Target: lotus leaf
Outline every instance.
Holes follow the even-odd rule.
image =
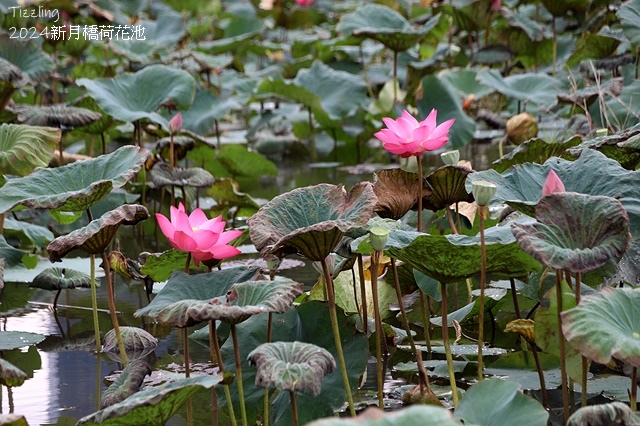
[[[529,101],[541,106],[553,106],[557,101],[557,96],[560,92],[560,82],[554,78],[544,73],[526,73],[514,75],[503,78],[499,72],[489,69],[478,73],[477,78],[480,83],[493,88],[497,91],[508,97],[514,98],[522,102],[527,102]]]
[[[37,344],[41,342],[45,339],[45,336],[36,333],[19,331],[2,331],[0,334],[0,351],[16,349]]]
[[[572,272],[586,272],[599,268],[611,260],[618,261],[627,250],[631,241],[629,230],[629,219],[622,204],[613,198],[601,196],[593,196],[569,192],[554,193],[542,198],[536,207],[537,223],[512,223],[512,231],[521,248],[545,265],[560,270],[568,270]]]
[[[216,181],[207,192],[216,202],[216,205],[212,207],[211,212],[213,216],[221,214],[225,217],[229,217],[229,209],[236,207],[234,217],[248,217],[253,215],[261,206],[249,195],[240,191],[238,182],[232,179],[226,178],[216,179]]]
[[[579,157],[582,151],[586,149],[591,149],[599,151],[609,158],[617,161],[623,167],[628,170],[635,170],[640,161],[640,130],[634,127],[628,131],[618,134],[597,137],[583,142],[577,146],[568,150],[569,154],[575,157]]]
[[[155,350],[158,344],[158,340],[147,331],[136,327],[122,326],[120,330],[128,360],[136,360],[144,357]],[[121,362],[115,330],[111,329],[104,337],[102,352],[115,356],[118,362]]]
[[[135,73],[126,73],[113,78],[108,78],[91,80],[83,78],[77,80],[78,85],[86,87],[89,94],[106,113],[121,121],[130,122],[146,119],[161,125],[168,130],[168,121],[154,110],[170,100],[177,109],[188,109],[192,102],[195,94],[195,80],[185,71],[161,65],[151,65]]]
[[[580,144],[581,138],[577,136],[563,142],[547,142],[541,139],[531,139],[520,144],[513,150],[504,156],[494,162],[492,168],[499,173],[502,173],[515,164],[522,164],[527,162],[541,164],[548,160],[549,158],[562,156],[567,150]]]
[[[232,109],[239,108],[240,104],[234,99],[227,99],[221,98],[206,90],[200,90],[196,92],[194,100],[189,110],[182,112],[183,124],[183,128],[191,130],[202,135],[208,135],[212,133],[214,129],[215,121],[224,118]]]
[[[9,362],[1,358],[0,359],[0,385],[3,385],[9,387],[19,386],[23,384],[27,376],[24,372]]]
[[[542,0],[541,2],[552,15],[556,17],[563,17],[567,15],[571,11],[575,13],[582,12],[586,10],[589,5],[589,0],[568,0],[561,2],[557,2],[553,0]]]
[[[514,58],[515,54],[513,50],[507,46],[500,44],[490,44],[479,49],[474,55],[473,60],[473,64],[487,65],[491,65],[507,63]]]
[[[325,349],[313,344],[295,341],[293,342],[282,342],[266,343],[259,346],[248,355],[249,363],[257,367],[256,386],[269,388],[274,387],[280,390],[304,392],[316,397],[321,393],[322,379],[325,375],[332,373],[336,368],[336,363],[332,354]]]
[[[126,204],[106,213],[99,218],[92,221],[85,227],[77,229],[66,235],[58,237],[50,243],[47,247],[49,258],[52,262],[58,262],[70,252],[75,249],[81,249],[89,254],[102,254],[111,241],[120,225],[134,225],[143,220],[147,219],[150,216],[145,206],[130,204]]]
[[[364,226],[371,216],[377,201],[372,185],[368,182],[357,183],[348,194],[342,185],[321,184],[297,189],[275,197],[261,208],[248,222],[250,229],[250,238],[259,251],[265,249],[279,257],[298,252],[310,260],[317,261],[324,260],[340,241],[343,235],[350,229]]]
[[[117,378],[102,395],[100,406],[102,409],[120,402],[139,391],[144,378],[152,372],[152,368],[150,364],[143,360],[138,359],[130,362],[124,369]]]
[[[22,71],[22,75],[32,82],[37,82],[48,78],[54,70],[54,64],[52,59],[34,42],[23,42],[16,39],[10,39],[9,34],[0,36],[0,57],[11,63]]]
[[[442,407],[427,405],[414,405],[398,411],[392,412],[386,412],[376,407],[370,407],[363,413],[356,418],[328,418],[317,420],[308,424],[308,426],[423,426],[426,424],[432,424],[442,426],[460,426],[460,424],[452,418],[448,410]]]
[[[28,252],[21,250],[17,249],[12,246],[8,244],[4,236],[0,235],[0,256],[5,262],[5,266],[9,267],[17,265],[21,263],[23,256]]]
[[[628,425],[637,424],[640,419],[636,416],[628,405],[619,401],[616,401],[608,403],[595,405],[580,408],[570,416],[566,426],[578,426],[590,424],[599,425],[612,425],[617,424]]]
[[[506,418],[513,424],[525,424],[531,426],[546,426],[549,414],[539,402],[525,395],[520,391],[518,383],[497,379],[486,379],[471,386],[466,392],[455,411],[454,418],[463,420],[465,424],[476,424],[484,426],[503,426]]]
[[[256,177],[265,175],[268,176],[278,176],[278,170],[275,164],[258,153],[249,150],[246,146],[236,144],[224,145],[217,154],[217,159],[228,173],[234,177]],[[218,174],[213,173],[217,176],[221,176]]]
[[[374,173],[373,186],[374,192],[378,200],[375,210],[378,215],[382,217],[397,220],[401,218],[410,210],[417,209],[418,200],[419,178],[417,174],[408,172],[401,169],[390,169],[381,171]],[[430,194],[432,189],[427,185],[423,183],[423,203]]]
[[[201,322],[213,320],[220,320],[234,324],[244,321],[252,315],[269,312],[281,313],[289,309],[294,299],[302,293],[302,285],[286,278],[278,278],[273,281],[248,281],[234,284],[225,295],[206,300],[185,299],[169,305],[159,311],[156,317],[158,321],[164,324],[180,327],[187,327]]]
[[[616,14],[620,21],[621,22],[624,34],[631,43],[635,46],[640,46],[640,3],[632,1],[623,4],[618,10]]]
[[[57,209],[66,212],[76,212],[86,210],[106,196],[114,188],[121,187],[141,169],[149,153],[147,149],[130,146],[124,146],[112,153],[88,160],[73,163],[53,169],[41,168],[24,177],[9,180],[0,190],[0,212],[5,212],[19,205],[31,208]]]
[[[77,288],[89,288],[90,286],[91,277],[88,275],[82,272],[67,268],[52,267],[46,269],[37,275],[29,286],[50,290],[58,290],[68,288],[72,289]]]
[[[592,104],[603,94],[609,95],[615,97],[619,96],[623,89],[624,77],[615,77],[602,82],[600,85],[585,85],[583,88],[573,89],[568,93],[563,93],[558,95],[558,100],[581,106],[588,106]]]
[[[425,178],[432,190],[425,203],[424,208],[437,211],[459,202],[474,202],[473,195],[467,192],[465,188],[466,177],[474,171],[464,166],[450,165],[445,165],[431,173]]]
[[[613,358],[629,364],[635,367],[640,367],[640,312],[637,307],[640,302],[640,291],[636,289],[606,287],[598,293],[583,297],[578,307],[562,312],[563,326],[563,332],[572,347],[579,351],[584,356],[599,363],[606,364]]]
[[[7,218],[5,218],[4,227],[4,234],[8,236],[16,234],[23,242],[28,241],[39,250],[46,246],[49,242],[55,238],[54,234],[48,228],[28,222]]]
[[[16,414],[0,414],[0,424],[8,426],[28,426],[28,423],[24,415]]]
[[[164,425],[183,404],[195,393],[202,388],[208,389],[218,384],[222,379],[220,375],[209,375],[182,379],[157,387],[149,387],[132,395],[124,400],[80,419],[77,425],[107,425],[140,424],[159,426]]]
[[[168,186],[189,187],[210,187],[214,182],[213,176],[207,171],[201,168],[194,167],[190,168],[180,168],[176,167],[171,169],[169,165],[163,162],[157,162],[151,171],[151,179],[157,188]]]
[[[616,54],[616,50],[620,44],[621,40],[611,37],[599,34],[593,34],[586,32],[579,37],[574,53],[568,58],[566,65],[571,68],[573,68],[581,62],[590,59],[598,59],[612,56]]]
[[[185,158],[189,152],[195,147],[195,140],[189,136],[173,136],[174,157],[177,162]],[[157,141],[155,147],[155,151],[158,152],[161,157],[165,159],[170,158],[171,137],[165,137]]]
[[[175,270],[164,287],[146,307],[136,310],[134,317],[148,316],[152,319],[157,319],[159,312],[171,305],[184,299],[199,300],[209,300],[226,294],[233,284],[257,279],[260,272],[260,267],[248,267],[240,266],[201,274],[189,275],[179,270]]]
[[[8,82],[12,85],[16,85],[22,78],[22,71],[16,66],[0,56],[0,81]]]
[[[35,126],[64,127],[72,128],[87,125],[101,119],[101,114],[85,108],[69,106],[62,104],[56,104],[52,105],[37,106],[27,105],[17,105],[12,108],[13,112],[17,115],[17,120],[23,124]]]
[[[61,137],[61,130],[45,127],[37,127],[25,125],[9,124],[2,124],[0,127],[0,173],[22,176],[28,175],[37,167],[47,167],[49,162],[53,156],[53,152],[57,144]]]

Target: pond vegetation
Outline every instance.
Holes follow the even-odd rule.
[[[186,0],[42,1],[36,6],[0,1],[0,424],[49,424],[392,425],[581,425],[638,424],[637,393],[640,357],[640,126],[639,105],[640,0],[446,0],[346,0]],[[42,401],[22,390],[41,380],[57,380],[59,370],[96,378],[92,388],[70,379],[73,403]],[[50,351],[64,354],[57,365],[42,360]]]

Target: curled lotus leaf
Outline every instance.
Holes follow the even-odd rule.
[[[158,344],[158,340],[148,332],[140,328],[128,326],[121,326],[120,332],[128,359],[136,360],[144,357],[155,350]],[[115,357],[118,362],[121,361],[116,334],[114,328],[105,334],[102,352]]]
[[[130,362],[104,393],[101,399],[100,408],[104,408],[120,402],[139,391],[144,378],[152,372],[152,368],[147,361],[137,359]]]
[[[2,124],[0,127],[0,173],[7,174],[12,174],[20,176],[25,176],[33,172],[36,167],[47,167],[53,155],[54,149],[61,137],[61,130],[48,127],[41,127],[13,124]]]
[[[596,425],[628,425],[637,424],[638,419],[634,417],[634,413],[628,405],[619,401],[612,401],[614,402],[583,407],[580,408],[570,416],[567,422],[567,426]]]
[[[44,270],[35,277],[29,287],[35,287],[49,290],[53,290],[81,288],[89,288],[91,283],[91,278],[88,274],[69,268],[64,268],[52,267]]]
[[[1,358],[0,359],[0,384],[8,387],[19,386],[23,384],[27,377],[27,374],[9,362]]]
[[[300,391],[317,397],[321,392],[322,380],[324,376],[333,372],[336,368],[336,363],[332,354],[325,349],[313,344],[294,341],[292,342],[284,342],[266,343],[259,346],[248,355],[248,362],[257,367],[256,386],[267,388],[275,388],[286,391]]]
[[[101,119],[101,114],[85,108],[69,106],[64,104],[57,104],[41,106],[25,105],[15,105],[12,110],[17,116],[17,120],[21,123],[36,126],[61,127],[70,127],[72,128],[87,125]]]
[[[626,211],[620,202],[613,198],[602,196],[593,196],[569,192],[551,194],[543,198],[536,207],[537,223],[512,223],[512,231],[520,247],[540,262],[549,267],[574,272],[587,272],[603,266],[610,260],[619,261],[630,246],[629,218]]]
[[[281,258],[288,254],[299,253],[310,260],[319,261],[324,260],[340,241],[344,234],[351,229],[365,226],[373,213],[377,200],[371,182],[362,182],[357,184],[347,193],[342,185],[322,184],[296,189],[276,197],[262,207],[248,222],[250,229],[249,235],[256,248],[263,253],[270,252]]]
[[[156,317],[158,321],[164,324],[180,327],[187,327],[202,322],[212,320],[221,320],[232,324],[236,324],[246,320],[253,315],[270,312],[275,313],[285,312],[291,305],[294,299],[302,293],[302,284],[293,281],[285,278],[279,278],[273,281],[262,280],[258,281],[249,281],[234,284],[229,290],[226,295],[207,300],[185,299],[169,305],[159,311]]]
[[[99,218],[92,221],[85,227],[75,230],[68,234],[54,239],[47,247],[49,258],[52,262],[56,262],[60,261],[71,251],[75,249],[80,249],[89,254],[102,254],[115,235],[120,225],[134,225],[143,220],[147,219],[149,216],[148,210],[144,206],[133,204],[126,204],[107,212]]]
[[[374,173],[373,186],[374,193],[377,197],[377,203],[375,209],[376,213],[381,217],[397,220],[403,217],[408,211],[417,209],[418,201],[419,179],[419,175],[400,169],[388,169]],[[423,183],[423,202],[431,193],[431,188],[425,183]]]
[[[604,287],[600,292],[583,297],[580,303],[575,308],[562,312],[562,323],[563,333],[571,346],[587,358],[606,365],[613,358],[636,367],[640,367],[640,309],[640,289]]]
[[[15,83],[16,88],[26,82],[37,82],[48,78],[54,70],[54,63],[50,56],[46,53],[35,40],[30,40],[26,42],[20,40],[16,38],[12,38],[7,34],[3,34],[0,38],[0,57],[21,70],[23,81]]]
[[[141,169],[149,153],[148,149],[129,146],[124,146],[109,154],[100,156],[94,159],[77,162],[53,169],[49,168],[39,168],[29,175],[24,177],[8,180],[6,184],[0,188],[0,212],[6,212],[18,205],[22,205],[28,208],[56,209],[60,211],[75,212],[86,210],[106,196],[114,188],[121,187]]]
[[[160,188],[165,186],[190,187],[211,187],[215,181],[212,175],[204,169],[200,168],[182,168],[176,167],[172,169],[165,162],[157,162],[151,171],[151,178],[156,187]]]
[[[467,192],[465,188],[466,179],[469,174],[474,172],[470,168],[456,165],[446,165],[439,168],[426,177],[426,179],[431,188],[432,192],[425,201],[424,208],[434,211],[438,211],[458,202],[474,202],[473,194]]]

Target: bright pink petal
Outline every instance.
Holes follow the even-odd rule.
[[[433,131],[430,138],[437,139],[448,136],[448,133],[455,121],[455,119],[451,119],[442,123],[436,127]]]
[[[430,139],[423,143],[422,146],[426,151],[433,151],[439,149],[445,145],[448,142],[449,138],[447,137],[441,137],[443,138],[434,139]]]
[[[156,213],[156,219],[160,228],[162,232],[165,236],[170,242],[173,240],[174,232],[175,234],[175,229],[172,223],[163,215],[159,213]]]
[[[229,230],[231,231],[224,232],[220,235],[218,240],[217,245],[221,245],[226,244],[242,235],[243,233],[242,231],[234,230]]]
[[[201,225],[198,229],[201,230],[205,230],[213,232],[217,234],[219,234],[224,230],[226,223],[227,222],[222,221],[218,218],[214,219],[212,219],[208,221]]]
[[[170,221],[173,223],[175,223],[177,219],[177,215],[179,214],[179,210],[175,207],[174,206],[170,206]]]
[[[384,146],[385,149],[394,154],[402,155],[405,158],[409,156],[422,154],[421,153],[425,151],[421,148],[419,141],[410,142],[402,145],[386,144]]]
[[[216,246],[218,245],[212,247],[209,251],[215,259],[223,259],[235,256],[241,253],[240,250],[235,247],[231,246],[224,245]]]
[[[198,227],[209,220],[205,213],[200,208],[196,208],[189,216],[189,221],[192,227]]]
[[[193,251],[197,249],[198,245],[196,241],[189,235],[181,231],[176,231],[174,235],[174,242],[177,248],[186,251]]]
[[[417,127],[420,125],[416,119],[406,110],[404,110],[401,117],[402,118],[408,122],[411,126],[413,128]]]
[[[389,144],[400,145],[406,143],[406,139],[400,137],[395,133],[388,129],[384,129],[376,133],[373,135],[385,144]]]
[[[434,107],[434,109],[432,109],[428,116],[427,115],[426,119],[419,123],[420,126],[426,126],[430,128],[430,129],[434,129],[436,128],[437,116],[437,111]]]
[[[409,139],[413,130],[418,127],[417,123],[414,118],[412,121],[408,120],[403,117],[401,117],[397,120],[398,124],[398,130],[397,135],[402,138]],[[416,122],[416,125],[413,123]]]
[[[192,253],[191,251],[192,257],[197,266],[199,265],[199,261],[204,261],[212,259],[213,257],[212,253],[208,251],[193,251]]]
[[[396,121],[391,118],[387,117],[383,117],[382,120],[389,130],[390,130],[395,133],[398,133],[398,125]]]
[[[175,227],[176,231],[181,231],[188,235],[193,235],[193,228],[190,223],[187,214],[179,211],[176,216],[176,220],[172,222]]]
[[[413,130],[411,136],[411,140],[420,142],[421,143],[426,141],[430,139],[431,135],[431,130],[429,127],[425,126],[421,126]]]
[[[206,230],[199,230],[193,234],[193,238],[197,244],[197,248],[200,250],[206,250],[218,242],[220,233],[216,233]]]

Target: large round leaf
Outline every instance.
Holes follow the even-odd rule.
[[[325,375],[333,372],[336,368],[336,363],[332,354],[325,349],[313,344],[295,341],[293,342],[282,342],[266,343],[259,346],[248,355],[249,362],[257,367],[256,382],[257,386],[268,388],[274,387],[280,390],[304,392],[316,397],[321,393],[322,380]]]
[[[470,168],[456,165],[445,165],[431,173],[425,178],[432,190],[432,192],[425,201],[424,208],[437,211],[456,203],[461,202],[474,202],[473,195],[467,192],[465,186],[466,179],[469,174],[474,172]]]
[[[419,184],[419,176],[415,173],[408,172],[401,169],[392,169],[388,170],[384,170],[374,173],[373,188],[378,201],[374,211],[381,217],[397,220],[403,217],[408,211],[417,209]],[[423,202],[431,193],[431,189],[427,184],[423,182]]]
[[[209,172],[201,168],[194,167],[188,168],[182,168],[176,167],[172,169],[164,162],[157,162],[154,166],[151,172],[151,177],[152,181],[157,188],[168,186],[185,187],[208,187],[212,186],[215,180]]]
[[[93,123],[101,118],[101,114],[85,108],[69,106],[64,104],[55,104],[51,105],[37,106],[27,105],[17,105],[11,109],[17,116],[17,120],[21,123],[35,126],[68,127],[72,128],[87,125]]]
[[[573,348],[586,357],[599,363],[606,364],[613,358],[636,367],[640,367],[640,309],[640,290],[627,288],[617,289],[610,287],[605,287],[601,292],[583,297],[579,305],[562,313],[562,321],[563,333]]]
[[[121,337],[129,360],[137,360],[142,358],[154,351],[158,344],[158,339],[145,330],[137,327],[123,326],[120,329]],[[118,362],[123,362],[120,354],[117,336],[114,328],[105,334],[102,348],[102,352],[107,354]]]
[[[362,182],[354,186],[348,194],[342,185],[321,184],[297,189],[275,197],[248,220],[251,240],[259,251],[266,249],[280,257],[294,253],[299,253],[311,260],[319,261],[325,259],[348,230],[366,225],[373,212],[377,200],[370,182]]]
[[[85,86],[89,94],[105,112],[118,120],[131,122],[146,119],[162,125],[168,130],[168,121],[154,110],[170,100],[179,109],[188,109],[192,102],[195,95],[195,81],[187,72],[171,67],[160,65],[151,65],[135,73],[126,73],[113,78],[91,80],[85,78],[77,80],[78,85]]]
[[[629,229],[629,219],[623,205],[612,197],[593,196],[569,192],[551,194],[543,198],[536,207],[536,223],[512,223],[512,231],[521,248],[546,266],[561,270],[568,270],[572,272],[585,272],[599,268],[610,260],[619,261],[628,248],[631,240]]]
[[[53,71],[54,67],[53,60],[34,42],[25,42],[15,39],[11,39],[7,34],[0,36],[0,57],[13,64],[22,71],[22,75],[33,82],[41,81],[49,77]]]
[[[89,288],[91,285],[91,277],[83,272],[68,268],[51,267],[44,270],[35,277],[29,287],[34,287],[49,290],[71,289],[78,288]]]
[[[520,144],[513,150],[494,162],[492,168],[499,173],[506,171],[510,167],[517,164],[522,164],[527,162],[541,164],[553,156],[560,157],[568,149],[580,144],[581,139],[578,135],[563,142],[548,142],[538,138],[528,140]]]
[[[55,209],[74,212],[85,210],[105,197],[113,187],[121,187],[140,170],[149,154],[148,149],[129,146],[125,146],[110,154],[101,156],[94,159],[73,163],[53,169],[42,168],[25,177],[9,180],[0,190],[0,212],[5,212],[13,208],[17,205],[23,205],[29,208]]]
[[[526,73],[514,75],[503,78],[500,73],[494,70],[484,70],[477,75],[477,78],[480,83],[493,88],[502,94],[508,97],[514,98],[522,102],[532,102],[541,106],[553,106],[557,101],[557,95],[561,93],[559,81],[548,75],[543,73]]]
[[[55,149],[61,137],[61,130],[48,127],[37,127],[25,125],[9,124],[2,124],[0,127],[0,174],[9,174],[21,176],[25,176],[29,174],[37,167],[47,167]]]
[[[620,21],[625,35],[633,45],[638,46],[640,45],[640,3],[636,1],[630,1],[624,3],[618,10],[616,14]]]
[[[310,423],[306,426],[422,426],[427,425],[450,426],[460,426],[460,424],[452,418],[450,413],[446,408],[429,405],[415,405],[393,412],[386,412],[374,407],[370,407],[363,413],[356,418],[329,418],[321,419]]]
[[[523,394],[519,389],[519,385],[515,382],[497,379],[487,379],[473,385],[466,392],[455,411],[454,417],[463,421],[467,424],[483,426],[503,426],[506,418],[510,424],[532,426],[546,426],[549,414],[539,402]]]
[[[234,324],[244,321],[253,315],[270,312],[275,313],[281,313],[289,309],[294,299],[302,293],[302,284],[298,283],[286,278],[278,278],[273,281],[250,281],[234,284],[225,295],[207,300],[186,299],[169,305],[159,311],[156,318],[161,323],[179,327],[187,327],[202,322],[213,320],[220,320]]]
[[[26,346],[35,345],[41,342],[45,339],[45,336],[36,333],[21,331],[2,331],[0,334],[0,351],[3,351],[21,348]]]

